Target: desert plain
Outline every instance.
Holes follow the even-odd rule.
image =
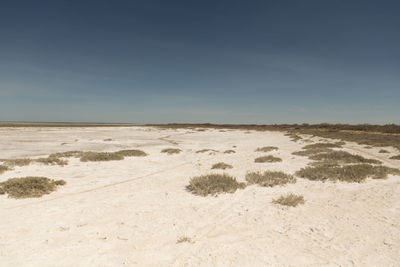
[[[310,180],[297,176],[296,172],[313,162],[310,158],[293,154],[309,144],[332,143],[339,141],[315,136],[301,135],[301,139],[295,141],[283,131],[259,131],[227,129],[168,128],[138,126],[130,127],[0,127],[0,159],[42,158],[54,153],[74,151],[112,152],[135,149],[144,151],[147,155],[107,161],[82,161],[77,157],[67,157],[67,165],[47,165],[36,161],[24,166],[14,166],[0,175],[0,183],[9,179],[32,176],[46,177],[67,182],[55,191],[36,198],[13,198],[5,194],[0,195],[0,266],[398,266],[400,262],[400,175],[390,173],[383,179],[368,178],[360,182]],[[187,187],[192,177],[208,174],[227,174],[248,186],[229,193],[210,194],[205,196],[193,194]],[[400,168],[400,160],[390,158],[400,153],[395,147],[384,147],[385,153],[381,153],[382,147],[369,147],[352,142],[345,142],[339,150],[378,161],[389,168]],[[245,182],[247,172],[281,171],[294,177],[296,182],[275,186],[262,186]],[[294,207],[276,204],[273,200],[290,193],[303,196],[304,203]],[[255,158],[268,155],[276,157],[282,161],[258,163]],[[213,164],[221,162],[231,165],[229,169],[212,169]],[[257,148],[271,146],[278,148],[268,152],[256,151]],[[177,154],[160,153],[169,148],[181,150]]]

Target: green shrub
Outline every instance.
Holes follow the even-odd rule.
[[[9,197],[14,198],[33,198],[40,197],[46,194],[48,194],[56,190],[58,185],[64,185],[66,182],[62,180],[55,180],[43,177],[25,177],[23,178],[12,178],[0,183],[0,188],[3,193],[7,193]]]

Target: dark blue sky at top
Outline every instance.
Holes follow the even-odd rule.
[[[144,123],[187,122],[242,123],[298,123],[304,122],[385,123],[400,123],[400,1],[277,1],[20,1],[0,1],[0,120],[37,121],[132,122]]]

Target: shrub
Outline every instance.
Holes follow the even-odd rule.
[[[55,180],[43,177],[26,177],[22,178],[13,178],[6,181],[0,183],[0,188],[3,192],[8,194],[9,197],[14,198],[27,198],[40,197],[46,194],[48,194],[56,190],[58,185],[64,185],[66,182],[62,180]]]
[[[80,160],[83,162],[94,161],[107,161],[118,160],[122,160],[125,158],[121,155],[116,153],[104,152],[84,152],[81,156]]]
[[[196,151],[196,153],[200,153],[211,152],[219,152],[217,150],[209,149],[204,149]]]
[[[393,156],[388,159],[391,159],[400,160],[400,155],[395,155],[397,156]]]
[[[382,149],[378,151],[380,152],[378,153],[388,153],[390,152],[384,149]]]
[[[143,157],[148,155],[143,151],[139,150],[122,150],[120,151],[115,152],[116,154],[121,155],[124,157]]]
[[[160,152],[162,153],[166,153],[170,155],[173,154],[178,154],[182,151],[180,149],[170,148],[166,148],[168,149],[164,149]]]
[[[207,174],[209,175],[204,175],[191,178],[189,184],[186,188],[194,194],[202,196],[206,196],[210,194],[212,195],[216,195],[220,193],[234,193],[238,189],[242,189],[246,187],[245,183],[241,183],[237,182],[236,178],[230,176],[226,174]]]
[[[343,145],[345,145],[345,142],[337,142],[333,143],[317,143],[304,146],[303,149],[307,149],[305,150],[312,149],[331,148],[342,148]]]
[[[297,205],[304,204],[305,202],[304,197],[300,195],[296,195],[291,193],[291,194],[279,196],[281,197],[277,199],[275,199],[272,201],[274,204],[278,204],[286,206],[296,207]]]
[[[320,153],[315,155],[311,155],[309,158],[313,160],[326,161],[331,161],[344,164],[345,163],[365,163],[376,164],[380,164],[382,163],[378,160],[372,159],[367,159],[359,155],[350,154],[350,153],[343,151],[330,151],[332,152],[324,153]]]
[[[103,140],[104,141],[109,142],[107,141],[112,141],[114,139],[108,138]]]
[[[234,150],[225,150],[224,153],[227,154],[236,153]]]
[[[230,165],[222,162],[218,162],[220,163],[213,164],[211,169],[230,169],[234,167]]]
[[[400,170],[383,166],[375,166],[368,164],[362,164],[342,166],[323,165],[311,167],[307,167],[303,168],[296,172],[297,176],[311,180],[318,181],[324,181],[328,180],[335,181],[357,182],[359,183],[363,181],[368,177],[375,179],[382,179],[386,178],[388,174],[400,175]]]
[[[22,158],[20,159],[4,159],[0,160],[3,161],[5,165],[13,167],[14,166],[18,166],[20,167],[29,165],[32,161],[32,159],[26,158]]]
[[[258,152],[269,152],[274,150],[278,150],[278,147],[272,146],[264,146],[266,147],[261,147],[256,149],[255,151]]]
[[[181,236],[177,241],[176,243],[183,243],[185,242],[190,243],[194,243],[194,241],[189,237],[185,236]]]
[[[257,184],[261,186],[270,187],[272,187],[278,185],[284,185],[288,183],[295,183],[296,179],[291,175],[278,171],[265,171],[264,173],[256,172],[251,172],[246,174],[246,181],[250,184]]]
[[[5,173],[3,172],[7,171],[11,169],[9,167],[4,165],[0,165],[0,174]]]
[[[67,152],[62,152],[50,154],[49,157],[61,158],[64,157],[66,158],[71,157],[79,157],[85,152],[79,151],[65,151]]]
[[[271,163],[276,162],[280,162],[283,160],[281,159],[280,158],[269,155],[270,156],[265,156],[256,158],[254,161],[254,162],[259,163],[264,163],[266,162]]]
[[[60,159],[61,158],[54,157],[50,157],[50,156],[46,158],[41,158],[33,160],[36,162],[42,163],[46,165],[57,165],[64,166],[68,164],[68,161]]]
[[[292,155],[305,156],[310,156],[315,155],[321,153],[325,153],[335,151],[329,148],[313,148],[315,149],[310,149],[299,151],[293,152]]]

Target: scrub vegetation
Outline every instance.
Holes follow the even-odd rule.
[[[261,186],[267,187],[271,187],[279,185],[281,186],[290,183],[296,183],[296,179],[291,175],[280,171],[265,171],[264,173],[256,172],[250,172],[246,174],[246,181],[250,184],[257,184]]]
[[[232,165],[221,162],[214,164],[211,169],[230,169],[234,167]]]
[[[280,158],[276,157],[269,155],[270,156],[265,156],[259,157],[254,160],[254,162],[259,163],[267,163],[265,162],[271,163],[276,162],[280,162],[283,160]]]
[[[216,195],[222,193],[234,193],[238,189],[242,189],[246,187],[246,184],[238,182],[235,178],[226,174],[209,174],[205,175],[194,177],[190,179],[189,185],[186,186],[187,190],[191,192],[196,195],[204,196],[211,195]]]
[[[300,195],[293,194],[291,193],[292,194],[283,195],[278,198],[279,199],[274,199],[272,202],[275,204],[283,205],[286,206],[295,207],[301,204],[304,204],[305,202],[304,197]]]
[[[272,146],[264,146],[266,147],[261,147],[256,149],[255,151],[258,152],[268,152],[276,150],[278,150],[278,147]]]
[[[161,150],[161,153],[166,153],[170,155],[173,154],[178,154],[182,151],[180,149],[172,148],[168,148]]]

